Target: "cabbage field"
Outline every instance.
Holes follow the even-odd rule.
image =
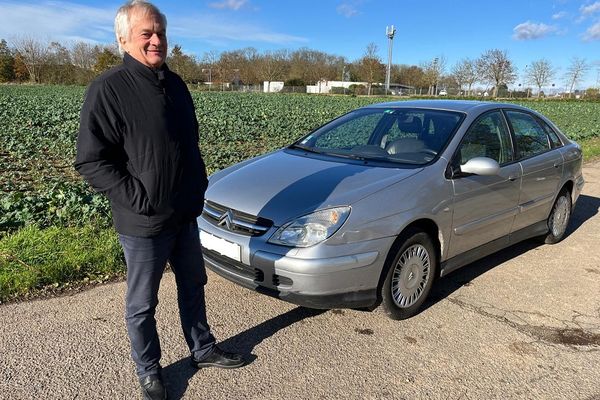
[[[91,192],[72,167],[75,154],[75,144],[84,92],[83,87],[33,86],[0,86],[0,182],[0,234],[18,229],[32,223],[44,227],[55,225],[63,226],[93,224],[110,225],[110,212],[107,200]],[[201,131],[201,147],[209,173],[239,161],[283,146],[311,129],[342,113],[375,100],[362,98],[331,98],[296,95],[271,95],[236,93],[197,93],[193,94]]]
[[[122,270],[122,260],[117,242],[110,230],[110,208],[105,198],[92,192],[73,169],[80,110],[86,89],[80,87],[0,85],[0,300],[39,287],[110,276]],[[282,147],[327,121],[357,107],[390,99],[362,97],[214,92],[192,92],[200,128],[201,148],[209,174],[237,162]],[[517,102],[537,110],[551,118],[571,139],[580,140],[600,136],[600,103],[580,101],[532,101]],[[73,245],[74,238],[86,244],[88,251]],[[46,243],[48,250],[39,250],[40,243]],[[90,257],[81,260],[82,253]]]
[[[108,203],[100,196],[93,194],[72,168],[80,110],[85,89],[81,87],[39,86],[4,86],[0,87],[0,182],[0,232],[12,231],[32,222],[40,226],[63,225],[80,225],[92,222],[106,225],[110,224]],[[201,147],[209,172],[214,172],[236,162],[282,147],[323,123],[356,107],[385,100],[380,98],[305,95],[297,94],[270,94],[215,92],[192,92],[201,131]],[[577,101],[522,101],[518,102],[548,115],[570,137],[577,140],[600,134],[600,103]]]

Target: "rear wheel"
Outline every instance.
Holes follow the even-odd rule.
[[[409,318],[417,313],[431,290],[437,269],[437,255],[433,242],[427,233],[417,230],[411,230],[405,234],[406,239],[397,250],[387,270],[387,274],[381,289],[382,306],[387,315],[391,318],[397,320]]]
[[[547,221],[549,231],[543,241],[548,244],[553,244],[562,240],[566,232],[570,219],[572,206],[571,197],[569,191],[563,189],[557,198],[553,206]]]

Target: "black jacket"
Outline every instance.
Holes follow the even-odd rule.
[[[87,91],[81,113],[75,168],[91,185],[95,190],[106,194],[111,203],[115,228],[120,233],[134,236],[149,237],[193,219],[201,213],[207,182],[205,166],[198,147],[198,127],[192,98],[184,82],[164,65],[160,71],[152,70],[126,54],[122,64],[104,73],[91,83]]]

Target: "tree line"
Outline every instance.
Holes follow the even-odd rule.
[[[346,58],[307,48],[261,52],[251,47],[218,53],[214,51],[205,53],[201,58],[184,53],[180,45],[173,46],[167,58],[167,64],[189,84],[207,83],[211,85],[261,85],[265,81],[284,81],[286,86],[298,87],[317,84],[320,80],[335,81],[362,82],[366,84],[353,90],[359,94],[381,93],[386,67],[378,52],[378,46],[370,42],[361,58],[349,62]],[[393,64],[390,71],[391,82],[409,88],[413,94],[438,95],[441,89],[452,90],[454,94],[473,95],[478,85],[488,89],[492,97],[507,94],[508,86],[518,84],[518,90],[513,95],[543,94],[544,88],[555,87],[558,80],[570,95],[584,79],[592,66],[584,58],[573,58],[568,68],[559,77],[559,70],[547,59],[536,60],[527,65],[521,76],[506,50],[492,49],[486,51],[477,58],[465,58],[449,67],[443,55],[416,65]],[[8,44],[6,40],[0,40],[0,82],[25,82],[51,84],[74,84],[85,85],[98,75],[121,62],[122,58],[115,45],[94,45],[84,42],[78,42],[68,45],[53,41],[45,43],[31,37],[21,37]]]

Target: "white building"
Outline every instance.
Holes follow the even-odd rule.
[[[360,85],[367,86],[367,82],[359,82],[337,81],[328,81],[323,79],[319,81],[316,85],[307,85],[307,93],[319,93],[326,94],[331,92],[332,88],[336,87],[348,89],[351,85]]]
[[[283,89],[284,85],[284,82],[280,81],[264,81],[263,84],[263,92],[268,93],[274,93],[279,92]]]

